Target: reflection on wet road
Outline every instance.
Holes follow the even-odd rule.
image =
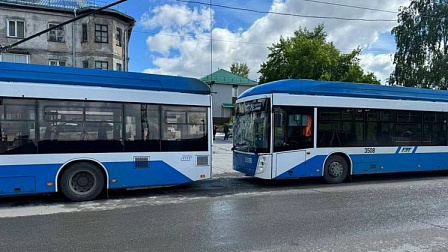
[[[3,250],[81,250],[200,251],[289,251],[308,250],[364,251],[368,250],[401,251],[422,251],[435,250],[446,251],[448,247],[448,173],[416,173],[410,174],[357,177],[353,182],[336,185],[324,184],[318,179],[279,181],[266,181],[245,177],[226,177],[175,187],[111,192],[108,199],[82,203],[70,203],[57,195],[8,198],[0,200],[0,244]]]

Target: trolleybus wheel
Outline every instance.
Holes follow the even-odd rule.
[[[92,200],[98,197],[103,190],[105,183],[103,174],[97,166],[91,163],[87,162],[80,162],[69,166],[63,173],[59,183],[61,183],[60,188],[64,196],[73,201],[85,201]]]
[[[329,157],[325,163],[324,170],[324,175],[323,177],[326,182],[332,184],[341,183],[347,177],[348,171],[348,166],[347,162],[342,156],[338,155],[334,155]]]

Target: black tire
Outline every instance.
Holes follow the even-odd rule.
[[[334,184],[340,183],[344,181],[346,178],[348,174],[348,166],[347,162],[342,156],[338,155],[333,155],[329,157],[325,163],[324,168],[324,179],[327,183]]]
[[[105,179],[103,174],[99,168],[95,165],[91,163],[87,162],[80,162],[71,165],[64,171],[60,180],[60,187],[61,191],[65,197],[72,201],[87,201],[92,200],[96,198],[100,195],[104,188],[105,183]]]

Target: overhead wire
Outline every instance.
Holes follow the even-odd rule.
[[[314,3],[337,6],[350,8],[366,10],[373,11],[388,13],[394,14],[398,14],[398,12],[397,11],[393,11],[380,9],[367,7],[361,6],[352,5],[344,4],[329,2],[314,0],[300,0],[302,1]]]
[[[299,17],[304,18],[325,19],[340,20],[349,21],[353,21],[376,22],[396,22],[399,20],[395,19],[379,19],[357,18],[352,18],[332,16],[305,15],[299,14],[279,12],[269,11],[263,11],[246,8],[230,6],[218,4],[214,4],[203,2],[198,1],[182,0],[177,0],[175,1],[186,3],[190,3],[204,5],[211,6],[228,9],[237,10],[256,13],[263,14],[270,14],[286,16]]]
[[[328,19],[350,21],[380,22],[397,22],[397,19],[379,19],[357,18],[351,18],[331,16],[305,15],[289,13],[278,12],[270,11],[263,11],[246,8],[230,6],[219,4],[214,4],[210,2],[206,2],[186,0],[177,0],[175,1],[186,3],[197,4],[235,10],[244,11],[263,14],[270,14],[286,16],[298,17],[305,18]],[[360,6],[351,5],[328,2],[317,0],[301,0],[307,2],[321,4],[338,6],[347,8],[364,9],[362,10],[376,11],[380,12],[397,14],[397,12],[386,10],[379,9]],[[270,44],[255,42],[241,41],[218,39],[215,37],[213,41],[233,43],[242,44],[248,44],[262,46],[271,46],[274,44]],[[189,36],[172,34],[162,33],[156,33],[152,32],[138,31],[134,30],[134,32],[141,33],[145,33],[155,35],[178,37],[184,38]],[[211,38],[205,37],[192,36],[193,39],[200,40],[204,40],[211,41]],[[338,49],[342,52],[352,52],[354,49]],[[384,53],[384,51],[372,50],[366,50],[373,53],[376,52]],[[360,49],[365,51],[365,48]]]
[[[397,11],[393,11],[380,9],[367,7],[361,6],[352,5],[335,3],[331,2],[327,2],[318,0],[300,0],[302,1],[314,3],[329,5],[338,6],[342,7],[359,9],[373,11],[382,12],[387,13],[394,14],[398,15],[400,13]],[[434,16],[424,15],[420,15],[420,17],[436,19],[442,19],[444,18]]]

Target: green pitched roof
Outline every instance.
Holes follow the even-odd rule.
[[[254,86],[258,84],[257,82],[249,79],[232,73],[223,69],[221,69],[213,73],[202,78],[200,79],[205,82],[209,82],[213,81],[216,83],[222,84],[241,85],[245,85]]]

